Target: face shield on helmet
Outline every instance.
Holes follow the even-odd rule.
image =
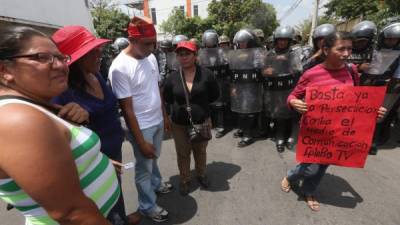
[[[237,32],[234,37],[233,42],[236,48],[240,49],[249,48],[253,48],[257,46],[256,37],[253,32],[247,29],[242,29]]]
[[[382,29],[379,35],[378,46],[380,48],[384,48],[395,49],[399,48],[400,42],[400,22],[395,22],[397,23],[393,23],[387,26]]]
[[[316,27],[316,29],[314,31],[312,36],[314,48],[317,49],[319,49],[318,42],[328,36],[333,35],[336,31],[336,27],[332,24],[323,24]]]
[[[202,38],[202,42],[204,47],[207,48],[214,48],[218,46],[218,38],[219,38],[218,34],[214,31],[213,30],[209,30],[209,31],[204,32]]]
[[[176,35],[175,37],[174,35],[172,42],[173,48],[176,48],[177,44],[182,41],[187,41],[189,40],[187,36],[183,35]]]

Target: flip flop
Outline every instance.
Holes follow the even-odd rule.
[[[307,196],[309,197],[305,197],[305,202],[306,200],[307,205],[312,211],[317,212],[318,212],[320,208],[319,206],[320,206],[318,201],[316,201],[314,196]]]
[[[289,181],[288,182],[287,177],[284,177],[282,181],[281,182],[281,189],[282,191],[287,193],[290,192],[291,188]]]

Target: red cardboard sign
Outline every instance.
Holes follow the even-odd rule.
[[[322,87],[311,87],[306,89],[306,102],[309,110],[302,117],[296,155],[297,161],[307,163],[333,164],[341,166],[363,168],[371,145],[376,123],[377,112],[382,104],[386,90],[386,87],[321,86]]]

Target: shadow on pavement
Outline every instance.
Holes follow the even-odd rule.
[[[208,177],[210,182],[210,187],[207,189],[203,189],[206,191],[216,192],[223,191],[228,191],[230,188],[229,183],[229,179],[230,179],[241,170],[240,166],[234,164],[223,162],[217,162],[213,161],[212,163],[207,164],[207,171],[206,173]],[[192,176],[191,189],[190,191],[192,192],[196,190],[200,187],[196,179],[196,173],[192,169],[191,174]],[[179,193],[179,175],[175,175],[170,178],[170,182],[177,188]]]
[[[363,202],[363,198],[357,193],[347,181],[340,177],[332,174],[324,174],[324,176],[320,184],[317,189],[316,194],[317,199],[320,203],[334,206],[344,208],[356,208],[357,204]],[[298,185],[294,185],[293,190],[298,196],[298,201],[304,201],[304,197],[300,187]]]
[[[189,195],[185,197],[181,196],[177,189],[172,192],[158,197],[157,204],[166,209],[169,213],[169,218],[170,218],[168,222],[158,223],[151,220],[147,218],[143,218],[139,225],[147,225],[158,224],[162,225],[175,224],[184,224],[196,215],[198,208],[197,203],[195,199]]]
[[[171,193],[163,195],[159,195],[157,202],[160,206],[166,209],[169,213],[170,221],[163,223],[157,223],[150,220],[144,217],[140,225],[161,224],[184,224],[196,215],[198,208],[196,200],[190,196],[190,194],[184,197],[179,194],[179,174],[174,176],[170,177],[170,181],[176,189]],[[229,180],[230,179],[241,170],[240,166],[234,164],[222,162],[215,162],[215,161],[207,165],[207,174],[209,178],[211,184],[209,189],[203,191],[217,192],[222,191],[227,191],[230,189]],[[191,192],[195,191],[200,187],[197,182],[195,178],[195,173],[196,172],[192,171],[192,177]]]

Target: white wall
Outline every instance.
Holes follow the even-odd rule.
[[[187,12],[186,1],[187,0],[150,0],[149,3],[149,11],[151,17],[151,8],[155,8],[156,9],[157,19],[157,23],[156,28],[159,35],[159,39],[164,39],[164,34],[161,32],[160,27],[163,21],[167,20],[171,13],[174,8],[174,7],[185,6],[185,16]],[[209,0],[192,0],[192,8],[191,13],[192,11],[192,16],[194,16],[194,5],[198,5],[198,15],[202,18],[204,18],[208,16],[207,7],[208,7],[208,3],[212,1]]]
[[[86,0],[0,0],[0,20],[7,20],[13,22],[30,24],[38,26],[52,27],[55,28],[67,25],[82,25],[93,31],[94,31],[92,20],[89,10],[86,5]]]

